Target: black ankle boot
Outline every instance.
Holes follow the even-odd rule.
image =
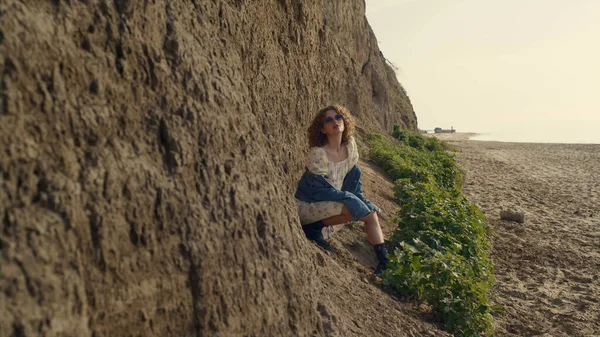
[[[326,250],[331,250],[331,246],[324,238],[322,234],[322,228],[324,227],[324,223],[322,221],[318,221],[309,224],[303,225],[302,228],[307,238]]]
[[[373,246],[378,260],[378,264],[375,270],[374,269],[374,274],[379,275],[386,269],[387,269],[387,265],[390,261],[387,257],[387,243],[385,242],[380,244],[376,245]]]

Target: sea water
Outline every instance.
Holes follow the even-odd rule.
[[[585,144],[600,144],[600,122],[578,122],[540,123],[532,125],[519,125],[507,126],[500,130],[495,130],[488,132],[475,132],[478,134],[469,138],[471,140],[514,142],[543,143]]]

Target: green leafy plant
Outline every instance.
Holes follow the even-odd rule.
[[[382,135],[373,133],[368,136],[371,158],[395,179],[394,195],[402,208],[396,215],[398,226],[391,236],[392,243],[399,246],[391,257],[392,262],[384,274],[384,283],[400,292],[410,294],[427,302],[449,331],[462,335],[492,334],[492,308],[488,293],[495,281],[492,262],[489,258],[489,243],[487,236],[489,229],[480,210],[469,202],[461,192],[463,175],[456,165],[454,155],[447,153],[439,140],[395,128],[394,135],[399,142],[392,142]]]

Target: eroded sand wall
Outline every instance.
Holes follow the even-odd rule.
[[[391,131],[395,122],[416,130],[416,119],[409,101],[377,47],[376,40],[366,20],[364,1],[126,1],[26,1],[4,0],[0,5],[2,27],[1,196],[2,236],[1,335],[126,335],[253,334],[260,335],[321,334],[335,331],[336,325],[327,313],[331,305],[317,301],[322,285],[314,275],[314,256],[302,236],[291,195],[303,167],[306,149],[305,129],[314,111],[335,100],[348,106],[365,128]]]

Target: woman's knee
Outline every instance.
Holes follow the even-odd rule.
[[[369,222],[377,221],[377,214],[376,212],[372,212],[370,213],[364,217],[359,220],[366,223]]]

